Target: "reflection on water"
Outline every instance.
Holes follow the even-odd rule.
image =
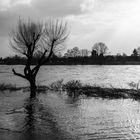
[[[39,101],[38,99],[28,99],[25,105],[26,116],[24,120],[24,125],[23,130],[24,132],[22,136],[22,140],[24,138],[25,140],[27,139],[31,140],[30,139],[38,140],[39,139],[44,140],[48,139],[53,140],[60,139],[64,139],[60,131],[58,125],[57,127],[57,122],[53,119],[53,115],[51,113],[48,109],[43,107],[43,106]]]
[[[71,99],[67,97],[64,93],[56,93],[40,94],[37,99],[34,100],[28,99],[28,94],[20,92],[11,93],[5,92],[7,93],[0,93],[0,140],[16,140],[14,139],[29,140],[33,139],[36,140],[68,140],[78,140],[101,139],[140,139],[140,103],[129,99],[121,100],[123,99],[116,100],[112,100],[91,98],[87,98],[81,97],[78,99]]]

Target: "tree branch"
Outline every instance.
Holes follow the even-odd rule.
[[[14,75],[21,77],[25,79],[27,78],[23,75],[19,73],[17,73],[13,68],[12,70]]]
[[[42,64],[43,59],[44,59],[47,52],[47,50],[45,50],[38,62],[38,63],[32,70],[32,74],[33,72],[36,76],[36,74],[38,70]]]
[[[49,60],[53,53],[53,50],[54,46],[52,46],[49,54],[46,60],[43,61],[41,65],[42,65],[49,61]]]

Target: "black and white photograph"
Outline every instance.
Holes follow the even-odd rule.
[[[0,140],[140,140],[140,0],[0,0]]]

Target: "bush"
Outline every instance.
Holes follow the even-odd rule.
[[[68,96],[72,97],[73,98],[77,97],[81,94],[81,90],[80,90],[82,87],[82,83],[78,80],[73,80],[71,81],[70,81],[63,85],[63,90],[67,91]]]
[[[78,80],[74,80],[70,81],[63,85],[63,89],[69,91],[73,91],[78,90],[82,88],[82,83]]]
[[[48,89],[56,91],[62,90],[63,84],[63,79],[62,79],[60,80],[59,80],[50,84],[48,87]]]

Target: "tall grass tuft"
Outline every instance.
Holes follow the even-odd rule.
[[[82,83],[78,80],[73,80],[69,81],[65,84],[63,86],[63,90],[66,90],[69,96],[74,97],[78,97],[81,93]]]
[[[48,86],[46,87],[50,90],[58,91],[63,90],[63,79],[56,81],[52,83]]]
[[[70,91],[79,90],[81,87],[82,89],[82,83],[78,80],[70,80],[72,81],[68,81],[67,83],[63,85],[63,89],[68,90],[66,91]]]

